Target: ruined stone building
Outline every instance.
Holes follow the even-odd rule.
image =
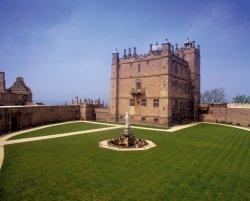
[[[9,105],[7,106],[14,105],[27,105],[32,104],[32,93],[30,88],[25,85],[24,80],[22,77],[18,77],[14,83],[11,87],[7,89],[6,87],[5,80],[5,74],[4,72],[0,72],[0,106]]]
[[[108,114],[110,119],[114,121],[121,121],[127,111],[130,113],[132,122],[137,123],[159,124],[166,126],[193,120],[198,119],[198,106],[200,102],[200,49],[194,42],[187,39],[183,47],[173,46],[166,40],[160,45],[151,45],[148,53],[143,55],[139,55],[134,47],[133,52],[129,48],[127,53],[125,49],[122,58],[117,51],[112,53],[111,87],[110,106]]]

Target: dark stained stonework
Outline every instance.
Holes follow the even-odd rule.
[[[32,93],[30,88],[26,86],[25,82],[24,84],[24,79],[21,77],[16,78],[16,80],[12,86],[8,89],[6,89],[5,82],[5,76],[4,72],[0,72],[0,106],[22,105],[28,105],[33,104],[32,101]]]

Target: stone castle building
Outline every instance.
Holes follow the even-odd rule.
[[[170,126],[177,123],[181,123],[197,119],[199,118],[198,109],[200,101],[200,47],[195,45],[195,41],[190,41],[188,38],[183,47],[173,46],[166,40],[162,45],[151,45],[148,53],[140,56],[136,51],[135,47],[132,53],[130,47],[127,53],[125,49],[122,58],[117,51],[112,53],[111,88],[110,104],[109,113],[111,120],[116,121],[121,121],[127,111],[130,113],[131,121],[135,123],[158,124],[165,126]]]
[[[17,77],[15,82],[14,83],[10,88],[6,89],[5,78],[5,74],[4,72],[0,72],[0,106],[2,106],[9,105],[7,106],[16,105],[27,105],[32,104],[32,93],[30,88],[25,85],[24,80],[22,77]]]

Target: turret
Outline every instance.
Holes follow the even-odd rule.
[[[167,53],[170,54],[171,52],[171,44],[168,42],[167,37],[164,42],[162,44],[162,49],[163,53]]]
[[[113,119],[114,121],[118,121],[119,101],[119,66],[120,68],[119,63],[120,59],[119,58],[119,54],[116,49],[112,54],[112,62],[111,87],[111,102],[110,100],[111,106],[111,114],[113,115]],[[126,55],[126,51],[124,51],[124,55]]]
[[[194,117],[197,118],[198,118],[198,106],[200,103],[200,52],[199,45],[197,49],[195,45],[195,41],[194,41],[191,42],[189,38],[188,38],[184,44],[184,47],[179,50],[178,51],[178,52],[187,62],[191,72],[190,78],[191,76],[191,82],[193,91],[194,113]]]
[[[119,53],[117,52],[117,48],[112,54],[112,66],[114,63],[114,65],[119,63]]]

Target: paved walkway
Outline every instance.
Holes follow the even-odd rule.
[[[200,124],[202,122],[194,122],[192,123],[191,123],[183,125],[177,125],[170,128],[162,129],[164,128],[154,128],[139,126],[131,126],[131,128],[139,129],[148,130],[156,131],[169,132],[173,132],[186,128]],[[119,124],[104,123],[100,122],[89,121],[85,121],[85,122],[97,124],[106,125],[115,126]],[[122,125],[121,125],[121,127],[126,127]]]
[[[17,135],[18,135],[29,132],[42,129],[45,128],[56,126],[61,125],[73,123],[82,122],[84,121],[80,121],[80,120],[78,121],[72,121],[60,123],[50,124],[46,125],[33,128],[21,130],[21,131],[14,132],[10,134],[6,134],[0,137],[0,142],[3,141],[7,140],[8,139]]]

